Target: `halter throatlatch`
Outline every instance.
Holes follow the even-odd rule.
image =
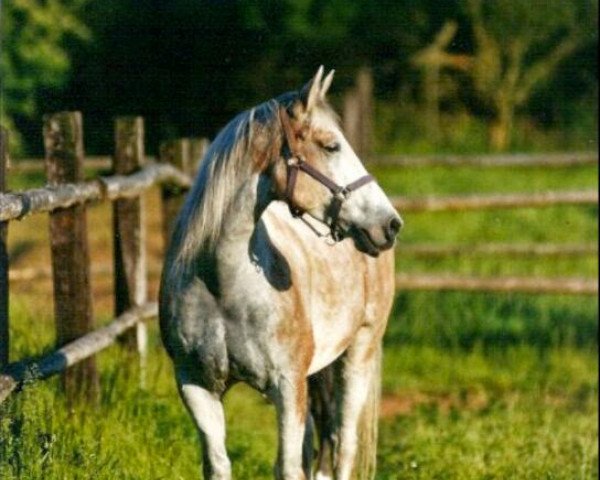
[[[338,223],[339,215],[344,201],[348,199],[352,192],[375,180],[371,175],[365,175],[345,186],[341,186],[306,162],[299,152],[297,139],[290,122],[289,115],[285,107],[281,106],[278,110],[288,148],[288,154],[285,158],[287,167],[287,180],[285,192],[285,199],[293,217],[300,217],[305,211],[294,202],[294,192],[299,171],[304,172],[328,189],[332,195],[332,200],[327,210],[327,215],[330,220],[328,224],[333,239],[339,242],[343,237],[343,231]]]

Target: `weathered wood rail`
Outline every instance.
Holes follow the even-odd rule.
[[[141,195],[151,187],[160,185],[162,190],[164,237],[168,236],[183,195],[191,184],[192,173],[207,146],[205,139],[184,139],[163,143],[158,161],[145,156],[143,119],[136,117],[122,117],[115,122],[115,154],[112,158],[98,157],[84,161],[81,116],[75,111],[46,116],[44,132],[46,152],[45,162],[16,162],[11,166],[24,172],[45,165],[49,186],[18,192],[5,192],[5,181],[8,158],[6,133],[2,131],[0,137],[0,403],[25,383],[68,371],[64,383],[68,396],[82,395],[92,399],[97,393],[98,376],[93,360],[94,355],[120,338],[125,338],[124,347],[138,352],[141,360],[142,384],[146,333],[142,322],[157,315],[157,306],[147,299],[147,278],[149,271],[145,255],[144,206]],[[9,364],[9,314],[8,295],[9,281],[33,279],[40,276],[53,277],[57,350],[39,359],[26,359]],[[540,278],[475,278],[400,274],[395,278],[399,290],[452,290],[590,295],[599,293],[597,281],[575,278],[558,279]],[[422,199],[393,198],[395,205],[402,211],[431,211],[500,208],[542,207],[565,204],[598,204],[598,192],[584,191],[426,198]],[[52,266],[9,272],[6,238],[8,223],[38,213],[50,214]],[[386,164],[401,166],[437,165],[458,166],[567,166],[597,163],[597,153],[577,153],[563,155],[492,157],[433,157],[429,159],[392,160]],[[85,209],[90,202],[113,202],[114,269],[102,265],[92,271],[89,262]],[[419,245],[405,248],[416,255],[441,255],[464,252],[486,254],[576,255],[597,254],[597,247],[588,245],[566,245],[443,247]],[[103,273],[115,274],[115,321],[95,330],[89,276]],[[83,167],[101,170],[110,169],[113,174],[82,182]]]
[[[514,167],[531,168],[548,167],[560,168],[593,165],[598,165],[598,151],[583,151],[581,152],[557,153],[522,153],[500,154],[465,155],[383,155],[372,156],[367,159],[371,164],[386,167],[486,167],[495,168]],[[10,168],[16,172],[25,172],[38,171],[43,168],[43,164],[39,159],[29,158],[12,161]],[[87,156],[85,163],[86,168],[96,170],[106,170],[112,167],[112,158],[107,156]],[[204,139],[191,139],[191,141],[197,141],[199,148],[203,148]],[[157,161],[156,157],[146,156],[148,163]],[[199,157],[195,154],[194,159]]]
[[[587,152],[551,153],[525,153],[470,155],[432,155],[428,156],[420,155],[385,155],[375,156],[370,159],[373,164],[389,167],[492,167],[531,167],[535,168],[543,167],[558,168],[591,165],[597,165],[599,156],[597,150]]]
[[[456,211],[490,209],[523,208],[536,208],[553,207],[557,205],[598,205],[598,191],[594,190],[588,191],[553,191],[528,194],[500,194],[436,197],[412,198],[394,197],[390,200],[398,210],[414,212],[425,211],[429,212],[436,211]]]
[[[402,257],[410,256],[421,257],[473,256],[479,256],[498,255],[510,257],[577,257],[598,255],[598,245],[594,243],[574,244],[494,244],[460,245],[412,244],[403,244],[401,241],[398,247],[398,254]],[[53,270],[48,266],[13,269],[9,270],[9,281],[14,282],[26,282],[51,278]],[[93,277],[113,274],[114,269],[108,264],[95,264],[91,270]],[[149,275],[159,276],[161,269],[159,264],[148,265],[147,271]]]
[[[111,201],[119,199],[129,199],[137,197],[149,188],[158,184],[173,184],[186,190],[191,184],[191,177],[183,173],[170,164],[156,163],[147,165],[140,170],[128,175],[112,175],[85,182],[73,183],[66,183],[58,185],[28,190],[22,192],[0,194],[0,221],[21,219],[28,215],[35,213],[47,213],[60,208],[65,208],[91,201]]]
[[[68,398],[83,397],[91,400],[97,396],[99,379],[93,355],[111,344],[119,337],[124,338],[123,347],[139,352],[143,385],[146,334],[143,320],[156,315],[157,305],[147,300],[147,270],[145,247],[144,205],[141,195],[151,187],[160,185],[170,198],[179,200],[192,183],[192,170],[182,168],[181,156],[186,155],[191,166],[190,154],[201,155],[207,144],[205,140],[192,141],[185,139],[168,142],[175,147],[175,154],[160,157],[158,163],[145,163],[143,120],[139,117],[121,117],[115,121],[115,151],[110,169],[114,174],[83,182],[84,157],[82,117],[79,112],[61,112],[44,118],[45,169],[48,183],[46,187],[17,192],[5,192],[5,172],[8,162],[6,133],[3,129],[0,143],[0,402],[25,382],[63,373],[63,386]],[[37,213],[49,213],[52,268],[46,271],[53,279],[57,350],[40,359],[27,359],[9,364],[9,324],[8,307],[9,275],[6,239],[8,222]],[[89,202],[113,202],[113,212],[115,321],[106,326],[95,330],[87,235],[86,209]],[[164,209],[165,215],[176,215],[175,209]],[[173,219],[165,216],[162,223],[171,224]]]
[[[116,175],[79,183],[68,183],[55,186],[28,190],[23,192],[0,194],[0,221],[19,219],[33,213],[50,212],[59,208],[65,208],[91,201],[113,200],[136,197],[155,184],[166,183],[185,189],[191,185],[191,178],[171,165],[158,163],[147,165],[141,170],[128,176]],[[449,211],[503,208],[533,208],[552,207],[558,205],[591,205],[598,204],[598,191],[581,191],[543,192],[531,194],[500,194],[416,198],[392,197],[392,202],[396,208],[402,211]]]
[[[489,292],[547,294],[598,295],[598,281],[578,278],[511,277],[491,278],[456,277],[442,274],[438,275],[422,275],[396,274],[396,289],[401,290],[455,291]]]
[[[432,257],[455,255],[492,255],[515,256],[554,257],[567,257],[593,255],[598,255],[598,245],[595,243],[573,244],[541,244],[490,244],[468,245],[440,245],[430,244],[402,245],[400,248],[400,255],[408,255]]]
[[[0,375],[0,404],[23,383],[36,381],[58,374],[101,351],[114,343],[119,337],[145,320],[156,317],[158,310],[157,303],[147,303],[126,311],[109,324],[98,329],[85,334],[59,348],[55,351],[39,359],[21,361],[10,364]]]

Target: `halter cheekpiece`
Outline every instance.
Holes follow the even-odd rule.
[[[294,202],[294,192],[299,171],[304,172],[328,189],[332,195],[332,200],[327,212],[330,221],[328,225],[333,239],[339,242],[343,237],[343,231],[337,222],[344,201],[348,199],[352,192],[375,180],[371,175],[366,175],[344,186],[339,185],[304,160],[303,156],[299,153],[296,136],[290,123],[289,115],[286,108],[282,106],[279,109],[279,114],[287,144],[288,155],[285,157],[287,169],[287,180],[285,192],[285,199],[293,217],[300,217],[305,211]]]

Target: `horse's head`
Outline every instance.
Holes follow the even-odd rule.
[[[330,226],[332,234],[337,240],[349,236],[353,238],[358,249],[372,255],[377,255],[380,251],[391,248],[403,222],[385,194],[372,177],[368,175],[364,166],[342,133],[335,114],[325,99],[333,77],[333,70],[324,79],[322,66],[313,79],[306,84],[279,112],[283,135],[281,155],[274,168],[275,183],[280,198],[287,202],[293,214],[306,213]]]

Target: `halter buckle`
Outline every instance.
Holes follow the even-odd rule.
[[[302,216],[304,212],[303,210],[295,205],[289,204],[288,202],[288,208],[293,218],[297,218],[302,217]]]
[[[330,238],[334,241],[332,242],[337,243],[344,239],[344,234],[336,223],[334,223],[334,224],[330,226]]]
[[[347,200],[351,192],[351,191],[346,188],[347,187],[342,187],[337,190],[333,192],[332,192],[335,199],[339,201],[340,202]]]
[[[289,158],[288,158],[286,162],[288,167],[298,167],[302,160],[297,156],[294,155]]]

